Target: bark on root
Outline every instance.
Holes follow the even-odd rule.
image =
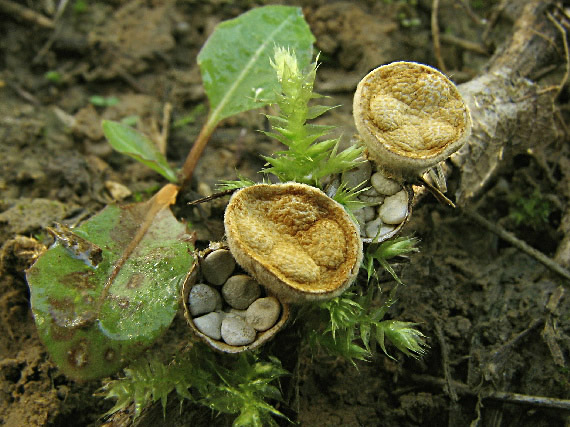
[[[570,25],[558,2],[543,0],[531,0],[526,2],[521,15],[516,21],[511,38],[497,50],[479,76],[466,83],[459,85],[459,89],[471,111],[473,122],[472,136],[466,145],[450,159],[459,172],[459,184],[455,192],[455,198],[459,206],[464,206],[481,192],[497,173],[501,166],[514,155],[543,146],[545,142],[553,141],[558,135],[554,120],[554,100],[559,92],[560,86],[541,87],[534,77],[549,66],[565,64],[566,33],[562,30]]]

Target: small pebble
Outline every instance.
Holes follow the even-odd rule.
[[[371,187],[366,190],[359,193],[358,198],[359,200],[363,201],[372,205],[378,205],[384,202],[385,196],[378,193],[374,187]]]
[[[268,297],[264,298],[260,298],[256,300],[250,305],[246,311],[246,322],[258,331],[265,331],[271,328],[276,323],[279,316],[281,307],[279,301],[274,297]]]
[[[228,345],[238,346],[250,344],[256,339],[256,332],[254,328],[246,323],[245,321],[236,316],[225,316],[221,325],[221,337]]]
[[[376,218],[376,219],[367,223],[365,227],[365,235],[370,238],[373,238],[377,236],[378,232],[382,225],[383,224],[381,219],[380,218]]]
[[[404,221],[408,213],[408,197],[406,192],[403,190],[394,195],[387,197],[382,205],[379,209],[379,216],[385,224],[398,224]]]
[[[214,310],[215,311],[221,311],[223,307],[223,302],[221,294],[215,289],[214,289],[216,292],[216,304]]]
[[[202,203],[198,209],[197,207],[199,217],[206,218],[210,218],[212,209],[212,204],[208,203]],[[207,183],[203,182],[199,182],[197,185],[197,193],[204,197],[210,196],[212,195],[212,191],[210,187]]]
[[[329,197],[333,198],[334,196],[337,192],[341,184],[341,180],[337,177],[332,179],[330,178],[331,176],[324,178],[323,179],[322,185],[324,185],[325,191],[325,192]]]
[[[361,209],[354,210],[353,213],[354,216],[357,221],[360,228],[360,229],[364,229],[366,220],[365,221],[365,217],[364,208],[359,208]]]
[[[495,190],[502,193],[509,194],[510,194],[511,190],[511,187],[508,181],[504,178],[499,178],[495,187]]]
[[[384,202],[385,196],[380,195],[372,196],[362,194],[358,196],[358,199],[362,201],[367,203],[372,206],[376,206],[381,204]]]
[[[379,237],[382,237],[396,229],[396,227],[395,225],[387,224],[382,224],[381,229],[380,227]]]
[[[122,184],[111,180],[107,180],[104,184],[114,201],[115,200],[120,201],[130,196],[132,193],[129,188]]]
[[[221,327],[222,321],[224,317],[222,313],[216,312],[211,312],[207,314],[193,319],[194,324],[198,330],[207,336],[213,339],[217,340],[221,340]]]
[[[210,196],[213,194],[213,193],[210,186],[207,183],[203,182],[199,182],[197,186],[197,191],[200,195],[205,197]]]
[[[197,316],[214,311],[221,301],[221,297],[218,291],[208,285],[202,284],[195,284],[190,291],[188,304],[192,316]]]
[[[242,310],[247,309],[251,303],[261,295],[261,289],[258,283],[248,275],[236,275],[229,278],[223,286],[222,289],[222,294],[225,300],[231,307]]]
[[[385,236],[387,234],[395,230],[396,226],[382,223],[381,219],[379,218],[374,220],[367,223],[365,231],[365,236],[369,238],[373,238]]]
[[[342,180],[345,184],[348,189],[351,189],[359,187],[360,188],[366,187],[366,183],[370,178],[372,170],[371,164],[369,161],[365,161],[355,168],[345,171],[342,175]]]
[[[366,207],[362,208],[363,212],[363,217],[366,222],[373,220],[375,216],[375,209],[371,206],[364,206]]]
[[[230,308],[230,309],[225,311],[224,314],[224,315],[229,316],[236,316],[242,319],[245,319],[246,315],[246,310],[239,310],[234,308]]]
[[[209,283],[218,286],[223,284],[231,275],[236,265],[235,261],[229,250],[223,249],[219,249],[208,254],[202,262],[201,265],[201,270],[204,277]]]
[[[366,189],[360,192],[359,195],[369,196],[371,197],[380,196],[380,193],[377,192],[375,188],[369,185],[368,185]]]
[[[381,194],[389,196],[396,194],[397,192],[401,190],[402,186],[397,182],[384,176],[381,172],[375,172],[371,177],[371,183],[374,188]]]

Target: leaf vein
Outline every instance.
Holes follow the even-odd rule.
[[[275,41],[275,35],[281,31],[293,19],[297,17],[295,15],[291,15],[278,26],[274,29],[263,43],[259,47],[243,69],[241,73],[231,86],[217,106],[213,111],[209,121],[211,123],[217,123],[220,119],[218,117],[233,95],[235,91],[241,84],[241,83],[245,78],[250,70],[256,62],[261,54],[266,48],[270,41]]]

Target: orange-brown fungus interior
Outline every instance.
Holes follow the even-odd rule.
[[[456,88],[443,76],[437,72],[426,67],[411,67],[407,64],[395,64],[391,66],[386,66],[383,71],[374,75],[363,93],[366,97],[368,105],[367,127],[384,146],[391,151],[407,157],[424,158],[435,156],[444,150],[447,146],[461,137],[466,129],[466,108]]]
[[[342,208],[334,203],[323,194],[315,190],[307,192],[293,186],[260,186],[258,192],[250,191],[232,213],[233,230],[238,234],[241,243],[252,256],[280,279],[299,289],[311,291],[324,292],[334,289],[348,277],[357,257],[358,245],[353,225]]]

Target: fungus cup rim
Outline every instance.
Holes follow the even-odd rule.
[[[363,256],[363,245],[359,227],[355,224],[342,206],[319,189],[308,185],[294,182],[273,184],[258,184],[239,190],[232,195],[225,212],[224,221],[227,242],[231,252],[240,266],[282,301],[296,303],[330,299],[343,293],[355,281]],[[324,285],[318,282],[304,285],[289,278],[277,267],[269,262],[266,257],[257,253],[240,239],[240,234],[237,228],[235,211],[243,208],[247,201],[245,197],[249,197],[257,191],[262,197],[270,195],[277,197],[292,192],[296,195],[301,194],[327,211],[328,216],[319,220],[332,218],[343,221],[343,224],[337,223],[345,233],[347,252],[348,261],[343,261],[340,268],[333,269],[338,273],[332,275],[335,282]],[[309,288],[317,286],[313,291]]]
[[[396,61],[376,68],[368,73],[358,84],[353,100],[353,115],[358,132],[368,149],[368,157],[381,168],[397,176],[417,175],[443,161],[460,148],[468,140],[471,133],[472,121],[470,111],[468,107],[455,84],[439,70],[424,64],[408,61]],[[369,105],[372,97],[376,94],[374,84],[399,70],[412,71],[434,76],[442,82],[456,101],[461,102],[462,121],[457,137],[431,154],[404,155],[388,145],[378,140],[372,130]]]

